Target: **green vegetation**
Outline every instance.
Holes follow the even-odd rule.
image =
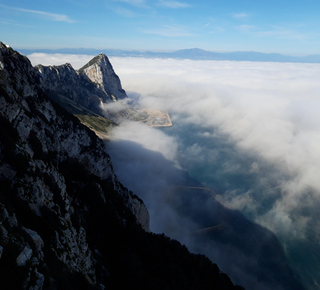
[[[110,134],[111,128],[116,125],[116,123],[102,116],[97,114],[90,110],[80,105],[75,103],[71,100],[64,97],[60,95],[54,94],[50,94],[50,98],[59,105],[67,111],[77,117],[80,121],[83,124],[95,132],[96,134],[104,137]]]
[[[76,117],[80,120],[82,124],[86,125],[89,128],[94,131],[99,135],[101,134],[103,135],[107,135],[109,134],[112,127],[116,125],[117,124],[110,120],[100,116],[91,114],[75,114]]]

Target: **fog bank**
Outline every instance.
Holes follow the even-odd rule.
[[[118,176],[125,185],[143,198],[150,212],[152,231],[164,232],[175,238],[179,237],[184,244],[192,243],[188,232],[198,230],[199,224],[186,215],[182,215],[172,205],[178,187],[200,185],[212,191],[202,211],[212,211],[212,200],[219,201],[229,209],[241,211],[247,218],[269,229],[278,236],[292,267],[301,277],[308,289],[317,289],[318,275],[320,268],[320,222],[320,214],[318,210],[320,203],[320,180],[318,176],[320,165],[320,114],[320,99],[319,64],[270,63],[220,61],[201,61],[162,59],[120,58],[111,57],[111,62],[129,96],[144,107],[165,108],[169,113],[173,123],[173,128],[149,128],[141,124],[127,122],[113,130],[113,140],[108,146]],[[191,197],[194,205],[200,204],[204,192],[197,190]],[[67,61],[80,67],[85,58],[80,57]],[[240,265],[233,273],[234,277],[245,277],[244,271],[237,275]],[[213,257],[218,263],[219,255],[214,252]],[[220,262],[227,261],[226,256],[222,255]],[[242,256],[234,248],[235,255]],[[248,277],[246,281],[253,281],[253,277]],[[254,263],[247,260],[246,265]]]

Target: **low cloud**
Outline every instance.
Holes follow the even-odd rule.
[[[280,237],[292,266],[307,278],[311,269],[320,269],[314,257],[318,257],[320,239],[319,232],[320,183],[318,175],[320,164],[320,151],[319,82],[320,68],[319,64],[270,63],[221,61],[203,61],[160,59],[122,58],[110,57],[111,62],[129,96],[148,106],[165,108],[169,112],[174,127],[158,129],[131,122],[123,123],[113,131],[113,142],[107,144],[117,174],[124,185],[142,197],[150,211],[151,229],[157,232],[164,232],[197,250],[197,244],[188,233],[196,231],[201,223],[197,218],[206,212],[214,214],[219,207],[216,201],[233,210],[232,215],[240,211],[249,219],[269,229]],[[237,260],[239,267],[230,269],[222,261],[229,261],[222,251],[213,252],[212,245],[201,249],[236,277],[244,277],[245,273],[239,270],[243,265]],[[290,253],[301,252],[301,245],[309,250],[302,262],[290,258]],[[225,225],[216,215],[208,227]],[[196,185],[206,188],[189,194],[186,190]],[[197,208],[187,208],[188,216],[179,212],[182,207],[176,204]],[[83,60],[82,55],[67,61],[77,64]],[[254,262],[247,258],[246,265]],[[240,257],[240,253],[232,249]],[[250,282],[246,286],[250,290]],[[247,277],[251,282],[253,277]]]
[[[171,113],[175,126],[188,123],[205,128],[204,136],[210,136],[214,131],[225,136],[229,143],[234,145],[239,154],[247,154],[252,160],[248,166],[248,172],[255,174],[265,174],[259,163],[265,164],[265,168],[275,168],[279,176],[272,181],[276,183],[274,187],[278,194],[277,203],[273,205],[280,215],[286,216],[293,221],[285,224],[292,228],[297,226],[291,216],[293,210],[303,202],[302,196],[311,190],[310,197],[316,200],[320,195],[320,183],[317,173],[320,166],[320,151],[317,144],[320,144],[320,119],[316,112],[319,105],[318,99],[320,66],[316,64],[262,63],[220,61],[163,60],[157,59],[153,60],[114,58],[112,62],[122,81],[124,87],[129,91],[138,92],[146,99],[154,99],[161,103]],[[227,162],[222,167],[225,171],[234,172],[245,169],[239,164],[231,164]],[[190,156],[197,154],[202,158],[199,144],[195,143],[185,149],[191,152]],[[264,225],[274,230],[272,218],[266,213]],[[282,219],[277,218],[277,224]],[[252,202],[252,195],[248,200]],[[306,229],[299,228],[302,232]]]
[[[319,64],[267,63],[220,61],[203,61],[160,59],[122,58],[111,57],[110,60],[126,91],[143,105],[165,108],[170,114],[175,127],[191,124],[204,129],[197,132],[194,137],[217,141],[219,136],[219,140],[233,145],[228,150],[233,151],[244,158],[238,161],[226,160],[220,169],[228,173],[244,170],[240,162],[247,161],[246,169],[263,183],[267,177],[273,180],[278,196],[275,206],[279,212],[290,217],[290,213],[303,202],[303,197],[308,193],[309,199],[318,199],[320,195],[320,182],[318,176],[318,168],[320,168],[320,151],[318,147],[320,143],[320,118],[318,113],[319,103],[318,97],[320,68]],[[214,160],[223,153],[217,144],[208,145],[193,141],[179,153],[183,158],[196,159],[207,159]],[[50,55],[37,53],[28,56],[34,64],[41,63],[55,65],[69,62],[78,69],[93,57],[86,55]],[[166,131],[161,136],[153,135],[159,129],[134,129],[131,124],[127,133],[135,134],[140,131],[152,137],[154,143],[161,142]],[[270,219],[270,226],[265,220],[263,224],[271,228],[273,223]],[[145,143],[147,139],[142,139],[138,143]],[[275,175],[271,173],[270,168],[274,168]]]
[[[62,65],[66,63],[71,63],[74,69],[76,69],[76,70],[80,68],[90,61],[94,56],[92,55],[86,55],[64,54],[57,54],[37,53],[33,53],[29,55],[28,56],[33,66],[40,64],[47,66],[52,65]]]

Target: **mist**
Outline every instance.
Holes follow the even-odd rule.
[[[320,129],[319,100],[320,84],[318,80],[320,73],[320,64],[267,63],[247,62],[128,58],[111,58],[110,60],[128,95],[143,107],[167,109],[174,125],[169,128],[150,128],[142,124],[130,122],[124,122],[112,131],[112,140],[107,146],[117,174],[121,182],[144,200],[150,213],[151,231],[163,232],[187,245],[192,251],[206,254],[231,276],[233,280],[249,289],[276,289],[276,285],[260,283],[253,273],[245,274],[257,266],[255,259],[244,254],[239,247],[217,241],[217,234],[212,240],[200,240],[189,234],[202,229],[208,220],[212,220],[208,227],[224,225],[229,220],[241,220],[245,224],[254,223],[254,238],[258,239],[256,232],[267,240],[274,240],[270,233],[275,234],[281,247],[275,255],[283,255],[306,289],[317,289],[319,281],[320,261],[319,251],[320,237],[320,214],[318,210],[320,203],[320,180],[317,173],[320,167]],[[82,60],[73,60],[79,67]],[[203,187],[208,191],[196,189],[188,189]],[[279,284],[277,289],[289,289],[283,287]],[[233,227],[234,233],[240,234]],[[225,215],[230,217],[225,221]],[[260,243],[264,245],[263,238]]]
[[[288,230],[296,232],[297,224],[286,219],[295,207],[301,207],[307,192],[310,199],[318,199],[320,190],[320,180],[317,173],[320,166],[320,136],[319,93],[320,85],[318,79],[320,72],[320,66],[316,64],[296,64],[202,61],[117,58],[111,59],[116,72],[120,75],[123,87],[129,92],[138,92],[141,98],[140,102],[147,106],[160,106],[166,108],[170,113],[174,125],[191,124],[207,129],[202,134],[208,138],[214,134],[222,136],[242,154],[250,156],[252,160],[251,171],[259,172],[259,163],[273,167],[279,174],[277,204],[271,209],[277,212],[277,216],[266,214],[259,221],[272,230],[279,223],[287,222]],[[194,143],[186,148],[193,158],[203,158],[203,149],[194,139]],[[240,165],[229,170],[244,170]],[[212,156],[218,153],[210,152],[205,155]],[[232,198],[226,203],[232,207]],[[304,226],[298,230],[303,234]],[[153,141],[157,138],[148,134]],[[229,200],[225,196],[223,200]],[[214,147],[209,149],[218,150]]]
[[[320,68],[317,64],[266,63],[219,61],[162,60],[157,59],[112,58],[111,61],[129,95],[139,96],[139,103],[147,107],[163,107],[169,112],[174,127],[161,129],[161,132],[176,138],[167,144],[167,148],[173,148],[171,160],[192,178],[215,192],[215,199],[227,208],[240,211],[250,220],[274,232],[281,243],[291,267],[301,275],[305,287],[316,290],[320,260],[319,253],[320,229],[318,208],[320,204],[320,180],[318,176],[320,165],[320,134],[319,98],[320,84],[318,80]],[[155,136],[150,132],[134,140],[143,146],[148,143],[146,139],[163,141],[162,137]],[[125,125],[114,130],[114,138],[118,138],[126,130]],[[156,196],[148,189],[145,198],[148,208],[153,209],[147,200]],[[124,183],[129,187],[136,182]],[[149,183],[154,183],[152,178],[148,178]],[[157,219],[155,215],[151,215],[151,219]],[[220,264],[226,259],[225,255]],[[154,180],[158,180],[155,173]],[[154,128],[154,132],[160,131]]]

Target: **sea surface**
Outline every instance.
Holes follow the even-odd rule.
[[[299,218],[308,218],[309,220],[304,229],[305,233],[302,237],[282,230],[281,226],[275,227],[262,220],[277,203],[281,196],[280,184],[284,178],[291,178],[284,176],[272,165],[257,159],[249,153],[239,150],[224,136],[211,129],[191,124],[184,124],[162,129],[168,135],[178,137],[180,141],[179,154],[179,162],[191,177],[204,187],[212,190],[215,195],[215,199],[223,204],[228,208],[239,210],[249,220],[270,229],[278,240],[284,252],[286,262],[292,270],[293,274],[302,285],[304,289],[320,289],[320,246],[319,241],[320,233],[317,231],[320,219],[319,203],[304,205],[291,213],[291,218],[298,222]]]
[[[169,161],[156,151],[145,148],[142,144],[125,140],[113,140],[107,145],[117,174],[121,182],[144,200],[150,213],[152,232],[162,232],[186,245],[192,252],[206,255],[231,277],[234,283],[241,285],[248,289],[319,289],[318,284],[320,269],[320,257],[319,234],[312,225],[319,220],[318,205],[314,204],[292,213],[291,218],[297,220],[302,217],[312,217],[306,225],[304,237],[283,230],[281,225],[268,224],[268,216],[281,198],[281,183],[286,176],[271,164],[258,159],[255,155],[237,149],[227,137],[210,128],[184,122],[178,125],[175,121],[172,127],[152,129],[176,140],[178,145],[175,161]]]
[[[110,153],[120,180],[131,190],[143,199],[150,213],[152,232],[162,232],[186,245],[192,252],[205,254],[236,282],[248,289],[320,289],[320,181],[319,177],[320,159],[320,101],[319,64],[263,63],[228,61],[207,61],[113,58],[113,63],[129,96],[133,96],[143,105],[155,106],[168,111],[173,127],[147,129],[125,124],[115,130],[115,138],[109,144]]]

